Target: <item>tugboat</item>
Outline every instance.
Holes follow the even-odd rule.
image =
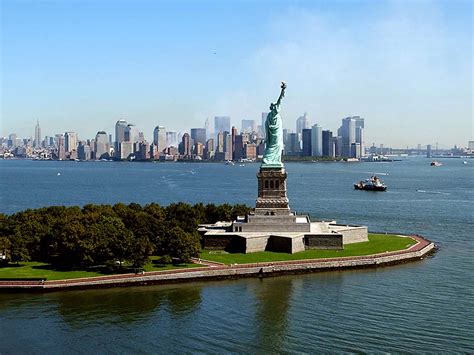
[[[354,184],[354,188],[357,190],[378,191],[386,191],[387,187],[382,180],[378,177],[374,175],[369,179],[367,179]]]

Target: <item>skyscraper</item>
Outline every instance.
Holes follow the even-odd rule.
[[[323,130],[322,133],[322,156],[329,157],[334,157],[334,139],[333,141],[332,131],[328,130]]]
[[[91,151],[90,147],[86,142],[82,141],[80,141],[78,146],[77,149],[77,156],[79,160],[84,160],[84,161],[92,159],[91,158]]]
[[[356,125],[356,143],[359,144],[360,150],[360,156],[364,156],[365,155],[364,136],[364,128],[362,127],[357,127]],[[357,126],[357,121],[356,124]]]
[[[311,156],[312,152],[312,139],[311,141],[312,135],[312,129],[308,128],[304,128],[303,130],[302,128],[302,156]]]
[[[224,133],[224,160],[232,160],[233,158],[233,138],[232,134],[226,131]]]
[[[153,133],[153,143],[157,148],[158,152],[161,153],[167,146],[167,133],[165,127],[161,126],[156,126]]]
[[[359,156],[363,156],[366,154],[365,153],[364,132],[365,128],[364,118],[362,118],[359,116],[355,116],[351,117],[355,120],[356,134],[356,140],[355,142],[359,144],[360,152]]]
[[[217,134],[216,148],[216,152],[219,153],[224,153],[224,134],[225,133],[221,132]],[[224,159],[223,155],[222,158],[223,159]],[[220,160],[220,157],[219,158]]]
[[[171,146],[177,147],[179,143],[178,140],[178,133],[175,131],[167,131],[166,134],[166,142],[168,147]]]
[[[314,124],[312,128],[311,142],[312,144],[312,156],[316,156],[317,157],[322,156],[322,128],[318,124]]]
[[[127,121],[122,119],[116,122],[115,127],[115,156],[119,159],[121,155],[120,153],[120,149],[121,143],[125,141],[125,132],[127,128]]]
[[[301,137],[303,128],[304,129],[311,129],[310,124],[306,111],[303,116],[299,117],[296,121],[296,134],[297,132],[300,136]]]
[[[78,141],[77,133],[75,132],[65,132],[65,151],[69,153],[76,150],[77,149]]]
[[[195,145],[197,143],[201,143],[204,145],[206,142],[206,129],[204,128],[192,128],[191,131],[191,137],[193,140]]]
[[[242,119],[242,124],[241,131],[247,133],[251,133],[256,131],[256,125],[255,120]]]
[[[206,141],[211,138],[213,137],[213,135],[211,131],[211,124],[209,118],[206,118],[205,124],[206,136]]]
[[[65,151],[65,137],[62,135],[57,135],[58,141],[58,159],[60,160],[64,160],[66,156]]]
[[[192,141],[189,134],[187,133],[185,133],[182,138],[182,141],[180,145],[180,152],[181,154],[186,156],[187,157],[191,157],[192,151]]]
[[[37,148],[41,147],[41,129],[39,123],[39,118],[35,127],[35,134],[34,147]]]
[[[342,120],[342,124],[340,129],[340,133],[342,138],[342,157],[351,157],[351,147],[352,143],[356,143],[356,119],[352,117],[347,117]],[[363,125],[363,120],[362,123]]]
[[[230,122],[230,117],[228,116],[216,116],[215,119],[214,134],[216,135],[225,131],[229,132],[231,131]]]
[[[285,147],[285,154],[294,156],[300,154],[300,146],[299,142],[298,135],[297,133],[288,133],[286,142]]]
[[[133,124],[128,124],[125,130],[125,135],[124,133],[125,139],[125,141],[133,143],[135,143],[139,141],[139,132],[135,125]]]
[[[94,146],[95,156],[94,158],[97,160],[102,159],[107,152],[108,154],[108,147],[109,143],[108,140],[107,133],[103,131],[98,131],[95,138]]]
[[[236,134],[233,148],[234,152],[234,160],[238,160],[244,157],[244,144],[247,142],[244,142],[244,136],[242,135],[237,135]]]

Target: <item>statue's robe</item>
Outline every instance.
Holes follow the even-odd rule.
[[[281,158],[282,152],[284,148],[283,141],[283,135],[282,120],[280,114],[280,109],[277,105],[268,115],[265,123],[266,137],[265,147],[265,151],[263,159],[263,164],[270,165],[281,165]]]

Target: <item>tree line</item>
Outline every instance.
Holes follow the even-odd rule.
[[[121,265],[126,262],[135,268],[140,268],[148,262],[151,255],[161,256],[163,261],[168,263],[174,260],[181,262],[189,262],[192,257],[197,257],[201,250],[201,241],[197,228],[199,224],[233,220],[239,215],[243,215],[249,212],[250,208],[244,205],[233,205],[195,204],[177,203],[164,207],[154,203],[143,206],[136,203],[128,204],[119,203],[114,205],[96,205],[90,204],[83,207],[54,206],[36,209],[29,209],[10,215],[0,214],[0,254],[6,255],[6,260],[10,262],[38,261],[48,263],[57,268],[66,269],[84,268],[100,265]]]

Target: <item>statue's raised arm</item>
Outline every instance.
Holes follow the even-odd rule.
[[[279,107],[281,103],[281,101],[285,94],[286,84],[283,80],[281,83],[281,92],[279,97],[276,103],[277,106]]]

